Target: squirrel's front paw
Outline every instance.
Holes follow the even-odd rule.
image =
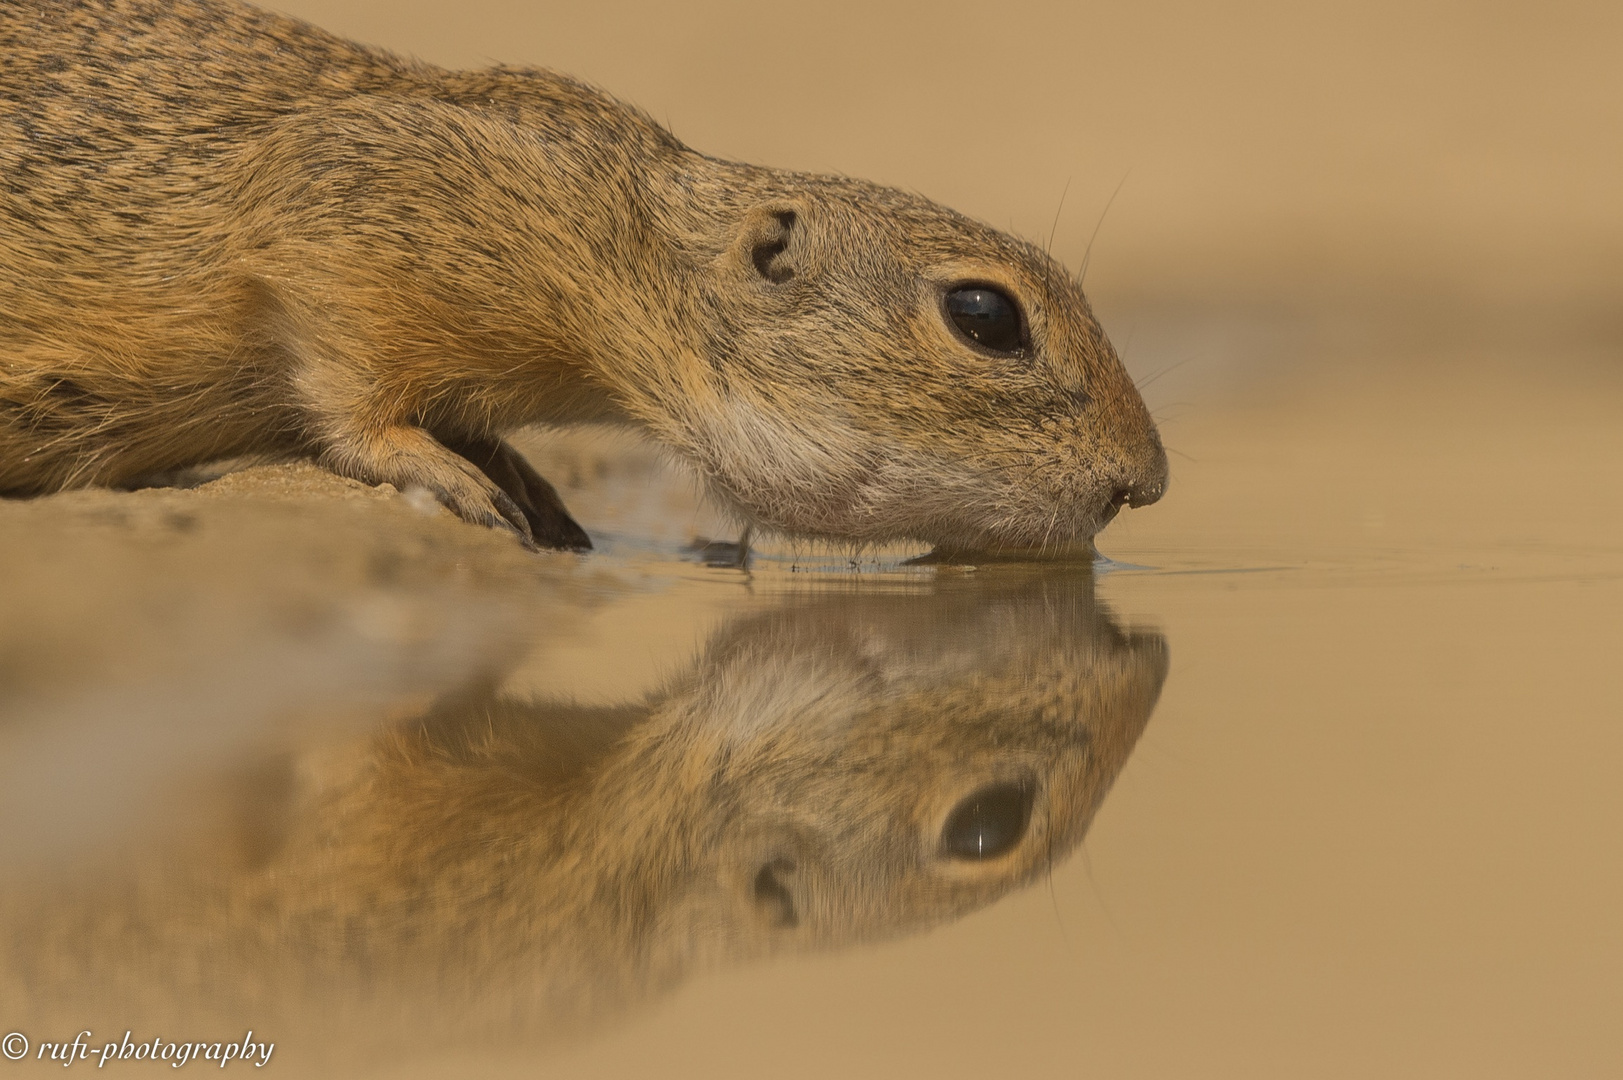
[[[463,521],[513,532],[525,547],[539,551],[528,520],[518,503],[473,463],[448,449],[420,427],[398,426],[343,440],[334,440],[321,455],[321,463],[336,472],[372,484],[388,483],[403,491],[413,488],[425,489]]]
[[[430,491],[438,501],[463,520],[470,523],[513,532],[525,547],[533,551],[541,550],[535,539],[525,513],[514,500],[498,487],[487,481],[483,485],[467,477],[455,477],[448,482],[427,480],[419,485]]]

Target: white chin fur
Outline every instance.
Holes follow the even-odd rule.
[[[748,403],[733,400],[702,419],[695,456],[715,495],[743,519],[770,530],[861,543],[915,539],[953,550],[1007,549],[1052,552],[1086,545],[1104,523],[1085,497],[1069,504],[1048,504],[1016,481],[990,476],[973,462],[936,458],[903,448],[876,446],[873,436],[825,416],[815,417],[819,437],[808,436],[807,425],[794,425]]]

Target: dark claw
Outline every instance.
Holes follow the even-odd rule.
[[[590,537],[568,512],[553,486],[536,472],[526,459],[511,447],[507,447],[508,461],[521,482],[528,499],[521,501],[537,543],[559,549],[580,551],[591,550],[593,546]]]
[[[498,492],[493,500],[498,512],[504,520],[500,524],[512,529],[526,548],[533,551],[539,551],[540,547],[534,540],[527,515],[516,501],[502,492]]]
[[[590,550],[593,545],[587,533],[569,514],[552,485],[537,473],[524,457],[504,441],[492,438],[453,440],[441,439],[445,445],[477,466],[505,493],[528,527],[535,547],[579,551]],[[502,505],[503,514],[509,509]]]

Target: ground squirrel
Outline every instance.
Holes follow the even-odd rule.
[[[131,485],[168,468],[247,453],[305,454],[357,480],[428,489],[464,520],[513,530],[540,547],[590,546],[550,486],[502,437],[522,425],[600,420],[634,425],[694,466],[721,503],[763,528],[861,543],[913,537],[949,550],[1040,546],[1090,538],[1123,506],[1153,502],[1166,487],[1166,458],[1149,415],[1071,275],[1041,250],[909,193],[856,180],[737,164],[694,152],[644,114],[570,78],[535,68],[453,72],[345,41],[307,24],[230,0],[10,0],[0,5],[0,494],[29,495],[85,484]]]

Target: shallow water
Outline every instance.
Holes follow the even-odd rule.
[[[912,548],[850,554],[767,540],[740,559],[735,530],[648,450],[607,435],[537,436],[525,445],[600,543],[595,555],[534,557],[411,500],[292,467],[245,471],[196,490],[77,494],[0,506],[6,601],[0,621],[0,913],[5,949],[2,1026],[41,1046],[90,1029],[91,1067],[108,1041],[275,1041],[272,1067],[287,1075],[831,1076],[1608,1076],[1623,1067],[1612,1021],[1623,1001],[1619,644],[1623,644],[1623,382],[1604,358],[1392,349],[1351,356],[1304,347],[1293,365],[1241,372],[1179,371],[1149,387],[1175,461],[1168,498],[1110,526],[1097,564],[909,566]]]

